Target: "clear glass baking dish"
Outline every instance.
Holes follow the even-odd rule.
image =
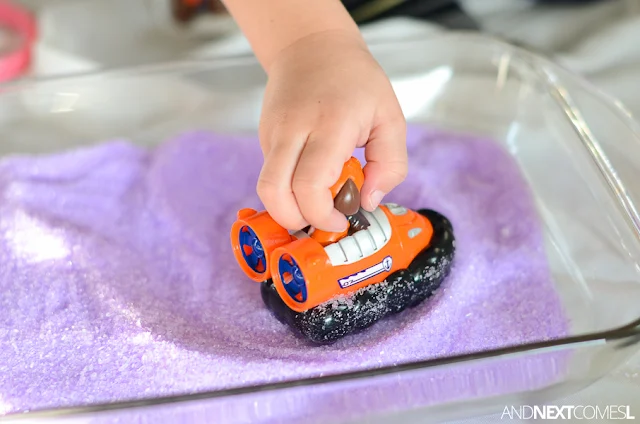
[[[539,404],[576,391],[597,380],[634,353],[640,340],[640,217],[635,207],[640,200],[640,187],[635,185],[640,166],[640,129],[623,107],[581,79],[546,60],[515,47],[479,35],[451,34],[424,40],[371,46],[375,55],[391,77],[408,121],[494,138],[514,157],[532,190],[544,228],[545,249],[555,283],[570,321],[570,335],[566,338],[337,375],[202,393],[40,411],[4,416],[5,420],[92,422],[222,421],[237,422],[270,421],[279,401],[301,402],[310,395],[343,398],[344,410],[335,415],[335,422],[432,422],[502,411],[506,405]],[[196,128],[236,134],[256,132],[265,77],[253,58],[242,57],[164,65],[36,81],[25,81],[0,89],[0,154],[51,152],[123,137],[148,147],[180,132]],[[384,395],[384,388],[409,387],[417,381],[427,382],[433,401],[372,410],[357,407]],[[515,380],[506,385],[486,370],[510,366]],[[553,379],[542,379],[534,385],[538,371],[550,367],[559,370]]]

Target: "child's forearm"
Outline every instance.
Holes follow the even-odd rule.
[[[278,53],[298,40],[310,35],[327,31],[344,31],[349,33],[358,34],[357,26],[339,0],[224,0],[225,5],[243,31],[251,45],[257,58],[267,73],[274,58]]]

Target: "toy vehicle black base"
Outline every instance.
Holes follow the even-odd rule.
[[[271,279],[261,283],[261,293],[264,303],[280,321],[288,325],[295,331],[315,343],[324,344],[331,343],[347,335],[366,328],[383,318],[400,312],[409,307],[414,307],[433,294],[450,272],[455,252],[455,240],[452,226],[448,219],[434,211],[424,209],[417,211],[430,220],[434,231],[432,239],[428,247],[415,257],[407,269],[396,271],[381,283],[366,286],[354,292],[348,297],[337,298],[301,313],[293,311],[281,300]]]

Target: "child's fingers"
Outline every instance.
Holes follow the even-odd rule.
[[[300,230],[308,225],[303,216],[293,193],[291,183],[297,162],[305,143],[297,142],[287,142],[274,144],[267,154],[257,185],[257,192],[262,202],[272,218],[282,226],[290,230]],[[293,137],[288,140],[295,140]]]
[[[365,180],[362,191],[362,207],[372,212],[380,203],[382,198],[405,179],[408,171],[408,164],[406,144],[406,123],[401,115],[399,118],[390,121],[378,127],[372,135],[365,147],[365,155],[367,162],[364,169]]]
[[[337,232],[343,231],[348,225],[345,216],[334,208],[333,199],[330,188],[338,179],[345,162],[352,152],[354,143],[340,142],[336,140],[348,140],[344,137],[355,137],[347,130],[336,128],[313,133],[309,137],[296,167],[292,185],[294,194],[301,212],[306,221],[314,227],[324,231]]]

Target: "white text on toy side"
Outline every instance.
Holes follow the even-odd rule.
[[[392,259],[389,255],[379,263],[368,268],[351,275],[338,280],[338,282],[341,288],[346,288],[354,285],[379,274],[390,271],[392,267]]]

